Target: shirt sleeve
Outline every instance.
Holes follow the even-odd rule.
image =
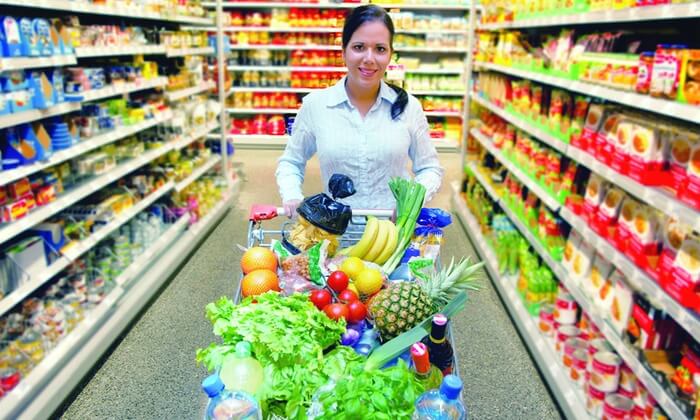
[[[430,137],[428,121],[418,101],[413,97],[409,95],[408,113],[411,136],[411,145],[409,149],[409,156],[413,163],[413,171],[415,175],[415,179],[426,188],[426,202],[430,201],[440,188],[442,181],[444,170],[439,161],[436,149]]]
[[[276,173],[276,178],[282,202],[296,199],[301,200],[304,198],[302,188],[307,161],[316,153],[316,143],[312,128],[310,104],[305,102],[299,111],[295,119],[291,135],[285,149],[283,155],[279,158]]]

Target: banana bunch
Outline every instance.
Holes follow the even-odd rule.
[[[398,231],[395,225],[389,220],[380,220],[375,217],[370,216],[362,236],[360,240],[354,246],[345,249],[340,252],[344,255],[361,258],[366,261],[382,264],[393,254],[398,244]]]

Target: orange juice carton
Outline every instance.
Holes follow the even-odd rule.
[[[681,200],[698,209],[700,209],[700,142],[696,142],[690,150],[690,157],[687,166],[687,180],[684,190],[680,192],[679,197]]]
[[[696,145],[700,144],[700,134],[694,132],[686,128],[678,128],[672,131],[670,142],[670,152],[669,156],[670,164],[670,174],[667,185],[673,189],[679,197],[682,195],[688,181],[688,168],[690,160],[691,151]]]
[[[659,283],[665,288],[673,277],[673,267],[678,253],[684,240],[692,231],[690,227],[682,223],[671,217],[666,216],[663,221],[661,229],[662,249],[657,270]]]
[[[573,272],[573,266],[572,266],[574,258],[580,246],[582,239],[579,233],[572,229],[565,245],[562,259],[562,263],[566,270],[571,273]]]
[[[607,183],[598,175],[592,172],[587,184],[584,197],[583,212],[582,216],[586,221],[587,223],[591,223],[594,219],[600,205],[603,201],[608,188]]]
[[[687,235],[678,252],[675,260],[672,280],[667,285],[667,289],[671,295],[686,307],[691,307],[696,311],[700,310],[700,300],[698,294],[700,291],[698,285],[700,281],[700,235],[694,232]]]
[[[582,281],[582,289],[593,301],[597,300],[600,291],[605,284],[605,280],[610,274],[614,268],[611,262],[599,253],[596,253],[590,272],[589,276]]]
[[[655,52],[650,88],[650,95],[661,98],[671,99],[675,100],[677,98],[681,69],[682,59],[685,49],[688,47],[684,45],[659,44]]]
[[[632,312],[633,302],[633,290],[629,285],[624,275],[619,270],[615,270],[612,274],[610,278],[614,285],[613,297],[608,311],[609,315],[609,319],[614,329],[620,337],[625,332]]]
[[[671,132],[663,128],[657,124],[648,124],[640,121],[636,121],[631,128],[631,135],[630,154],[628,176],[633,179],[642,184],[652,186],[664,184],[666,179],[665,164],[667,162],[670,149],[670,136]]]
[[[660,253],[659,229],[660,223],[660,216],[656,210],[646,205],[641,205],[635,211],[633,227],[627,251],[627,253],[637,266],[646,270],[650,267],[650,258],[657,258]]]
[[[611,164],[614,146],[608,136],[612,137],[615,135],[617,126],[624,116],[621,112],[615,111],[606,114],[603,123],[596,134],[595,139],[595,143],[593,149],[593,155],[600,161],[609,166]]]
[[[620,189],[612,186],[606,193],[605,198],[599,206],[596,216],[591,226],[598,234],[605,238],[609,238],[613,236],[612,234],[617,223],[619,217],[621,205],[625,197],[625,193]]]
[[[678,92],[678,101],[695,105],[700,105],[700,50],[685,50],[683,54],[682,61]]]
[[[619,173],[627,176],[629,169],[629,158],[633,132],[635,124],[634,120],[625,116],[623,116],[617,124],[614,130],[608,133],[608,140],[611,145],[612,143],[612,153],[610,162],[610,166]]]

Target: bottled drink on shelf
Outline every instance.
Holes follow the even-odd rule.
[[[448,319],[444,314],[437,314],[433,317],[430,335],[422,340],[423,343],[428,347],[430,362],[441,370],[444,376],[451,373],[453,368],[453,349],[446,336]]]
[[[467,416],[466,409],[459,398],[462,387],[462,382],[460,378],[454,375],[446,375],[439,388],[427,391],[420,396],[416,401],[415,406],[415,411],[412,418],[414,420],[466,420]]]
[[[227,390],[232,391],[244,391],[250,394],[255,395],[263,380],[263,368],[259,362],[251,356],[251,344],[245,340],[237,344],[234,353],[226,357],[222,363],[221,369],[219,375]]]
[[[411,346],[411,350],[410,351],[414,366],[417,378],[423,383],[426,391],[438,388],[440,386],[443,376],[439,369],[430,363],[428,350],[426,345],[420,342],[418,342]]]
[[[202,383],[202,388],[209,397],[209,402],[204,416],[205,420],[262,420],[262,414],[259,406],[254,397],[247,393],[239,391],[231,392],[224,389],[224,384],[221,380],[218,375],[214,374],[206,378]]]

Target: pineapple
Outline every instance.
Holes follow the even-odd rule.
[[[392,282],[389,287],[381,291],[371,299],[369,311],[385,342],[412,328],[441,309],[453,298],[464,289],[477,290],[478,271],[484,263],[470,264],[470,258],[462,259],[455,267],[453,258],[448,268],[434,273],[432,276],[412,282],[402,281]]]

